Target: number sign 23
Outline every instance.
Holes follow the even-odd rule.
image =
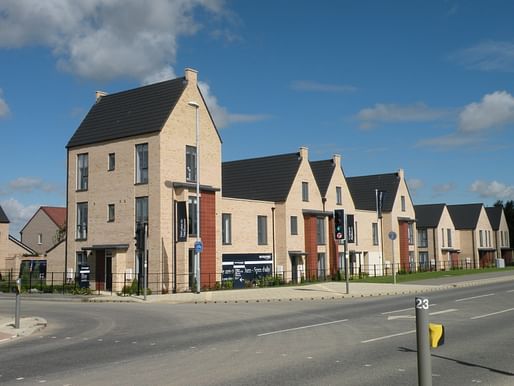
[[[427,298],[416,298],[415,301],[415,307],[418,309],[428,310],[429,308],[429,299]]]

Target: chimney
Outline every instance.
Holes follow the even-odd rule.
[[[185,79],[190,83],[193,85],[196,85],[197,83],[197,77],[198,71],[195,70],[191,68],[186,68],[185,71]]]
[[[98,103],[102,97],[108,95],[108,93],[103,91],[96,91],[96,103]]]
[[[403,180],[404,178],[404,171],[401,167],[398,171],[398,176],[401,177],[399,178]]]
[[[300,158],[305,160],[308,161],[308,148],[304,146],[303,146],[299,148],[299,156]]]
[[[337,154],[334,154],[332,160],[334,165],[337,166],[341,166],[341,155]]]

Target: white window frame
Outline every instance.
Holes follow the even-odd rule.
[[[89,160],[88,153],[77,154],[77,180],[76,191],[88,191],[88,172]]]
[[[136,169],[136,177],[135,184],[144,184],[148,183],[149,178],[148,157],[148,143],[144,143],[135,145]]]

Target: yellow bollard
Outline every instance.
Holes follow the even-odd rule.
[[[444,340],[445,336],[444,328],[443,324],[429,323],[429,331],[431,348],[436,348],[444,344]]]

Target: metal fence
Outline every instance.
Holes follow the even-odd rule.
[[[84,294],[108,292],[122,295],[143,295],[143,278],[141,274],[121,273],[113,273],[104,277],[102,281],[95,280],[94,271],[88,278],[80,275],[71,278],[64,272],[22,272],[21,277],[22,291],[27,292],[74,294]],[[295,272],[285,271],[265,276],[252,274],[238,275],[235,271],[233,277],[227,277],[226,272],[217,272],[213,273],[201,272],[201,290],[227,290],[237,288],[265,287],[291,285],[310,282],[337,281],[346,280],[345,269],[339,270],[299,270]],[[161,294],[177,292],[191,292],[196,291],[196,284],[193,273],[180,274],[148,273],[147,282],[147,294]],[[396,274],[407,274],[420,272],[486,268],[477,265],[473,260],[466,259],[452,262],[449,261],[405,264],[399,263],[395,265]],[[348,269],[349,279],[360,279],[368,277],[391,276],[394,272],[392,264],[359,265],[355,263],[350,263]],[[19,272],[9,271],[0,271],[0,292],[14,292]]]

